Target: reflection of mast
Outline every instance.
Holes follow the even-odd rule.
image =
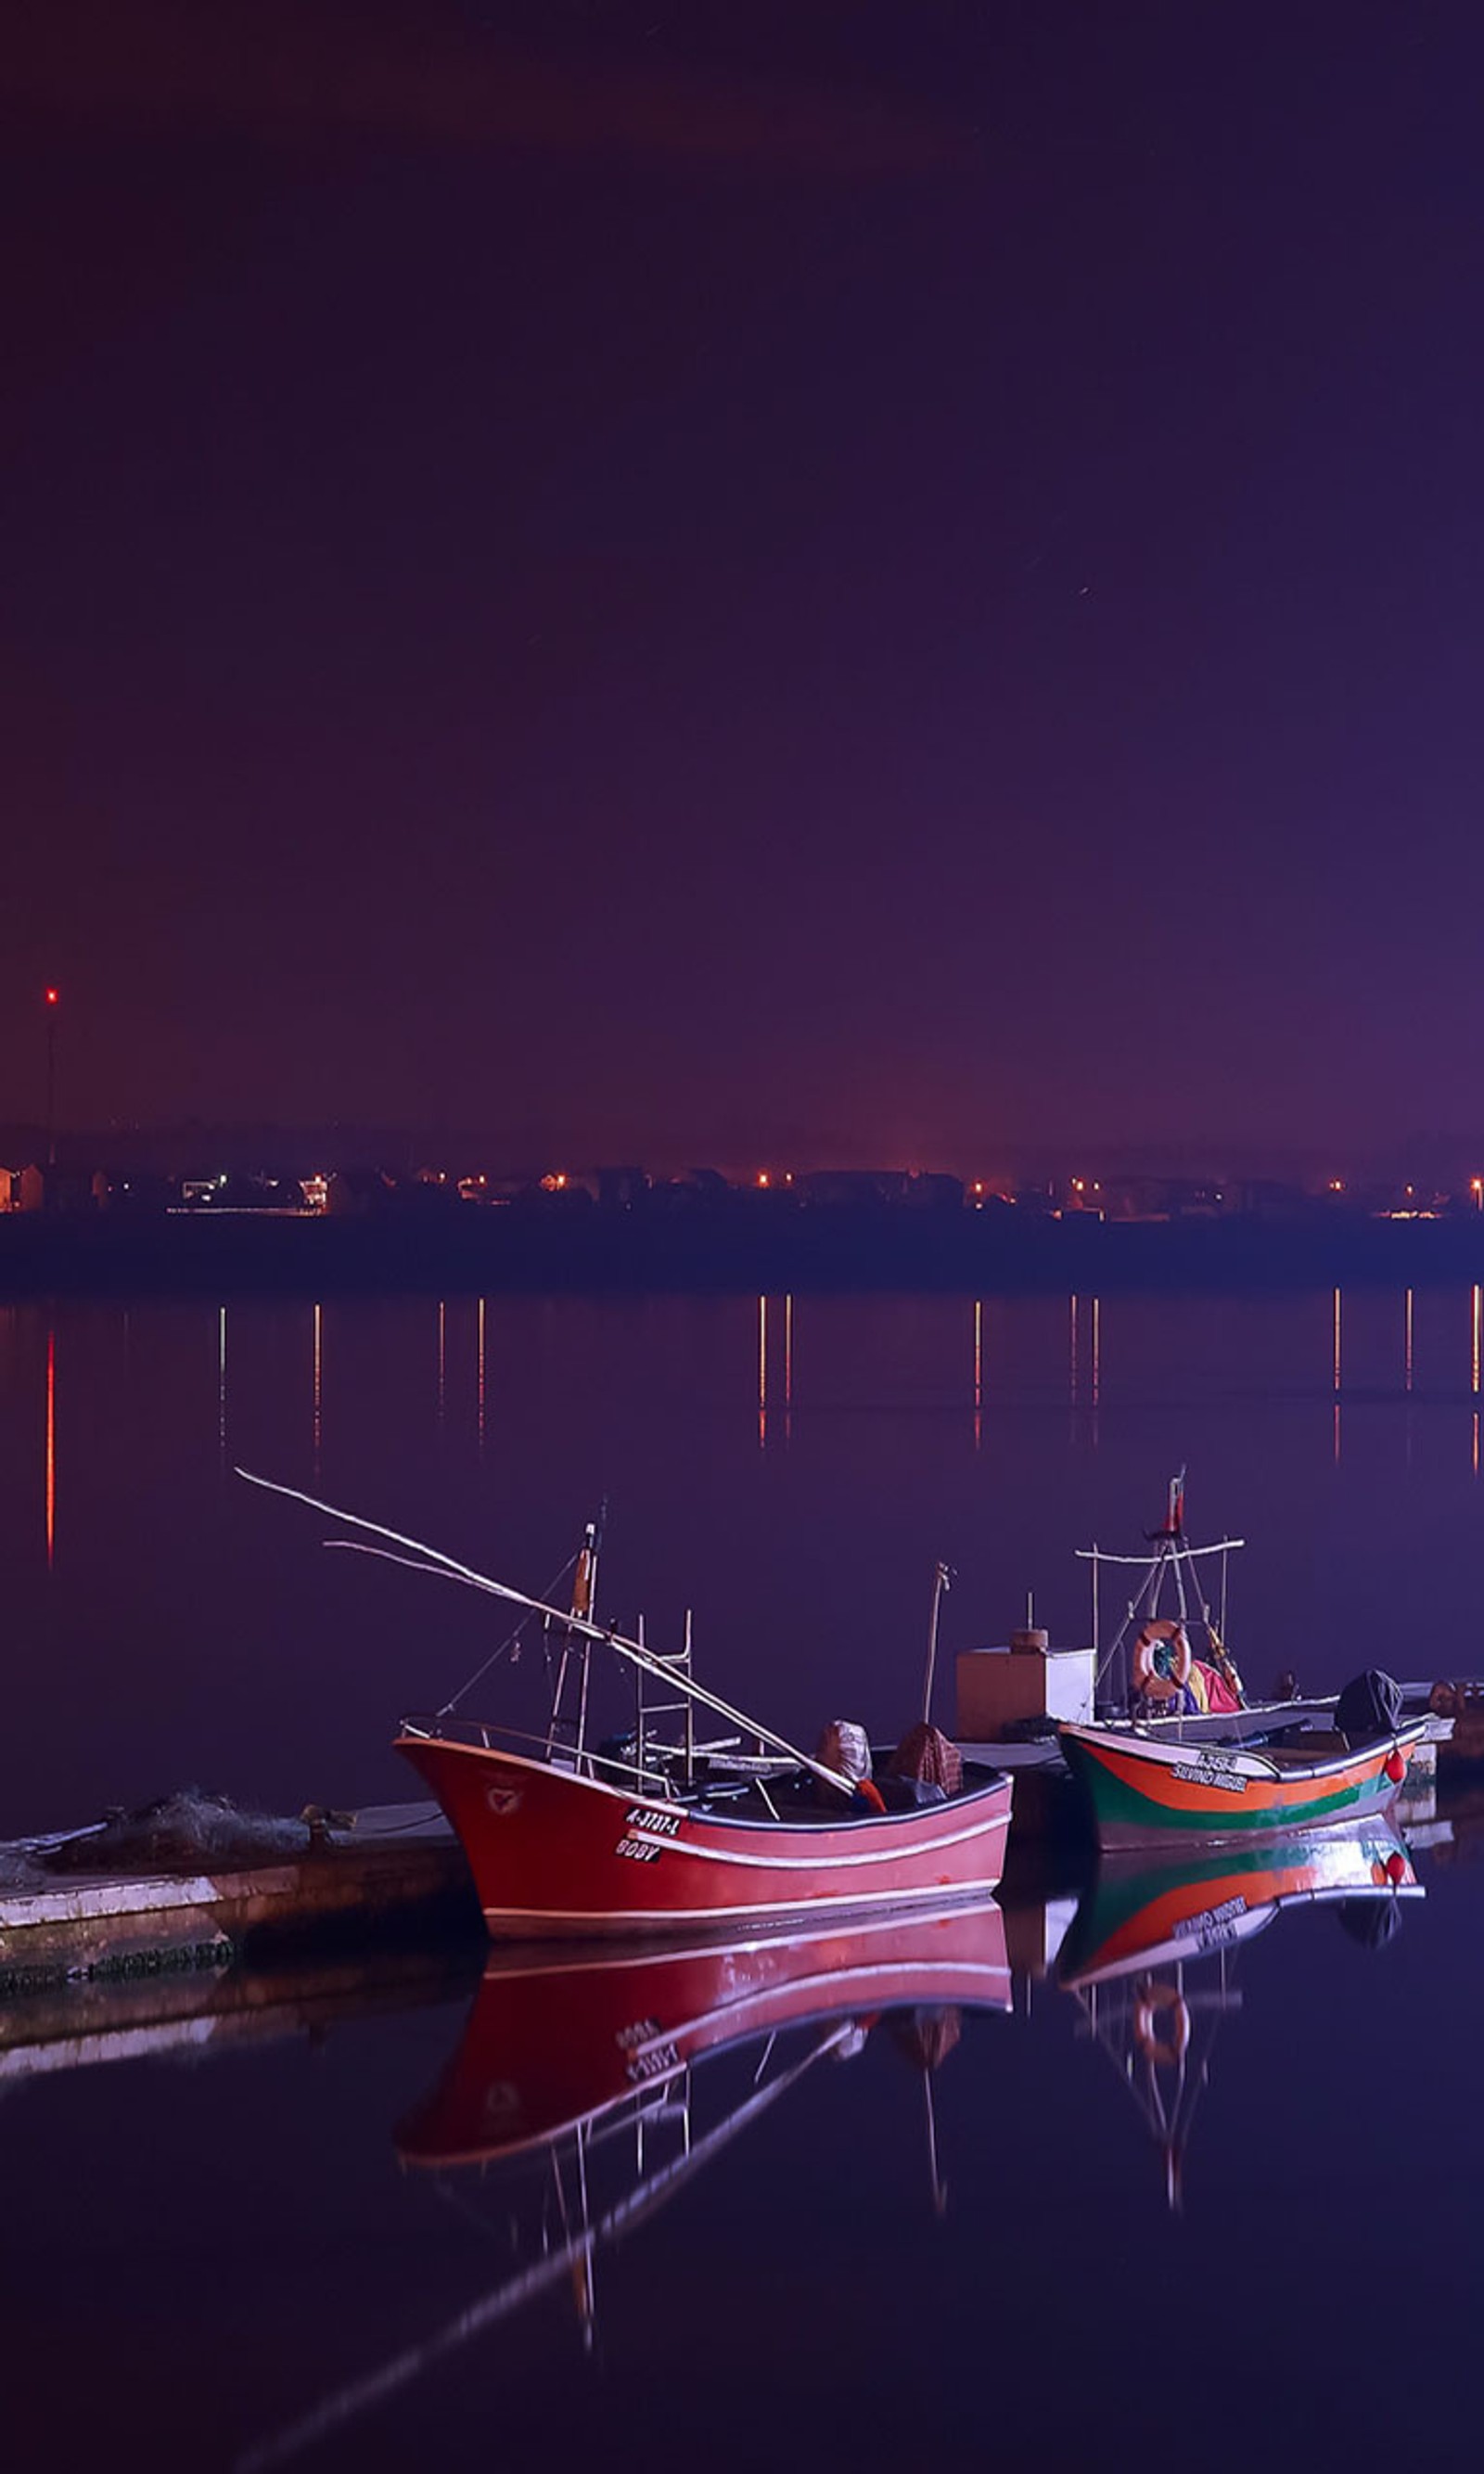
[[[920,2010],[892,2025],[893,2041],[917,2069],[922,2081],[930,2180],[935,2216],[947,2216],[948,2185],[940,2172],[934,2090],[934,2075],[958,2044],[961,2034],[961,2014],[956,2006],[943,2009]]]
[[[1182,1961],[1168,1975],[1146,1974],[1124,1981],[1072,1988],[1091,2039],[1101,2047],[1142,2115],[1164,2163],[1166,2202],[1173,2213],[1181,2211],[1184,2159],[1199,2097],[1208,2083],[1210,2053],[1221,2016],[1241,2008],[1242,1996],[1229,1985],[1227,1951],[1219,1952],[1220,1985],[1204,1992],[1188,1993]]]
[[[744,2099],[710,2132],[693,2143],[689,2136],[689,2076],[682,2098],[687,2129],[681,2154],[649,2175],[594,2222],[588,2210],[586,2177],[589,2139],[581,2125],[574,2134],[579,2195],[576,2225],[539,2260],[500,2284],[423,2342],[408,2349],[364,2378],[341,2388],[297,2424],[241,2455],[237,2474],[249,2474],[288,2461],[361,2413],[381,2403],[478,2335],[513,2315],[530,2298],[568,2280],[572,2284],[586,2345],[591,2343],[594,2306],[593,2261],[596,2248],[616,2241],[674,2196],[689,2180],[824,2056],[841,2048],[857,2032],[854,2020],[846,2020],[819,2038],[796,2063]],[[626,2120],[628,2127],[645,2102],[652,2115],[654,2090],[638,2091]]]

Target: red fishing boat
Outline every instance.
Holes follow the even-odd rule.
[[[892,1754],[872,1755],[861,1730],[839,1724],[813,1757],[702,1686],[691,1673],[690,1644],[668,1656],[594,1619],[598,1537],[591,1525],[580,1552],[569,1609],[528,1596],[404,1536],[283,1487],[272,1488],[383,1542],[335,1540],[494,1595],[541,1619],[555,1641],[553,1699],[545,1736],[532,1738],[444,1712],[403,1719],[395,1742],[436,1796],[465,1848],[490,1934],[499,1939],[742,1929],[880,1907],[934,1904],[990,1892],[1003,1873],[1012,1785],[1006,1773],[966,1762],[928,1722],[938,1599],[947,1575],[939,1566],[921,1720]],[[594,1743],[589,1671],[595,1647],[615,1655],[636,1677],[635,1723],[625,1736]],[[697,1739],[696,1713],[702,1710],[736,1731],[705,1742]]]
[[[483,1728],[471,1742],[409,1719],[395,1741],[436,1795],[465,1847],[489,1930],[496,1938],[737,1928],[827,1912],[920,1903],[991,1890],[1001,1878],[1010,1813],[1011,1783],[1006,1774],[965,1767],[961,1790],[929,1807],[857,1814],[825,1806],[808,1765],[746,1782],[740,1794],[725,1770],[654,1797],[584,1770],[501,1749]]]

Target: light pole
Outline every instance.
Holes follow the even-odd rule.
[[[57,1012],[60,1002],[60,991],[55,985],[48,985],[43,993],[47,1029],[47,1085],[46,1102],[47,1155],[49,1168],[56,1166],[55,1067]]]

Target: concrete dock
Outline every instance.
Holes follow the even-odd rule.
[[[302,1826],[303,1850],[195,1868],[87,1869],[85,1845],[71,1843],[84,1859],[60,1876],[28,1859],[28,1848],[12,1849],[0,1895],[0,1997],[45,1991],[61,1983],[220,1967],[244,1954],[256,1956],[293,1941],[403,1938],[412,1934],[480,1932],[480,1916],[461,1848],[440,1814],[430,1806],[376,1807],[341,1819],[351,1826]]]

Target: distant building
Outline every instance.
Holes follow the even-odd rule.
[[[326,1180],[326,1201],[324,1207],[328,1216],[338,1218],[364,1216],[386,1207],[395,1189],[395,1180],[382,1171],[369,1168],[336,1169]]]
[[[919,1210],[962,1210],[965,1198],[963,1180],[945,1173],[925,1172],[912,1175],[910,1178],[904,1200],[909,1208]]]
[[[597,1199],[603,1207],[626,1209],[643,1201],[649,1193],[649,1178],[642,1167],[603,1167],[596,1170]]]
[[[22,1170],[19,1179],[19,1208],[25,1212],[40,1212],[73,1217],[95,1211],[107,1190],[107,1179],[99,1173],[73,1168],[33,1164]]]
[[[907,1171],[826,1170],[813,1172],[794,1177],[791,1190],[797,1198],[812,1206],[831,1208],[878,1206],[905,1202],[910,1181]]]
[[[96,1181],[98,1207],[109,1213],[164,1214],[176,1200],[177,1188],[168,1177],[155,1173],[132,1170],[127,1173],[101,1173]]]

